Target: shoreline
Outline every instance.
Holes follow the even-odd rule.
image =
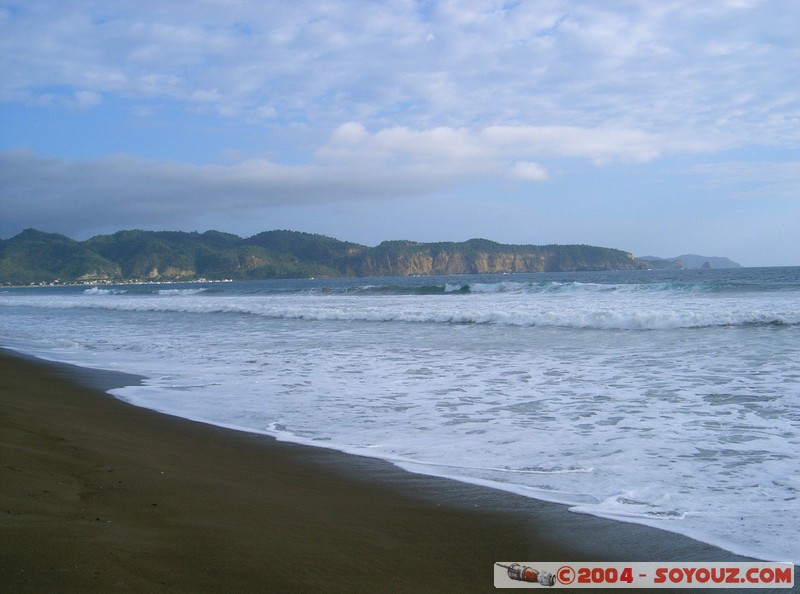
[[[565,506],[451,480],[407,472],[387,462],[190,421],[130,405],[105,392],[138,381],[137,377],[44,361],[0,348],[0,462],[0,512],[7,537],[0,543],[0,581],[14,591],[240,591],[493,591],[493,563],[501,560],[542,561],[749,561],[715,547],[662,530],[569,512]]]

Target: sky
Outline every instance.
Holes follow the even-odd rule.
[[[478,237],[512,244],[586,244],[623,249],[639,256],[673,257],[688,253],[728,257],[746,266],[800,265],[800,3],[795,0],[310,0],[69,0],[0,0],[0,238],[7,239],[30,227],[81,239],[125,229],[202,231],[213,229],[247,237],[273,228],[303,231],[374,246],[384,240],[461,241]]]

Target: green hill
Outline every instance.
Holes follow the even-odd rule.
[[[386,241],[373,248],[321,235],[282,230],[268,231],[244,239],[235,235],[212,231],[201,233],[125,230],[79,242],[64,236],[29,229],[7,240],[0,240],[0,284],[12,285],[44,283],[155,281],[288,278],[354,276],[401,276],[410,275],[640,269],[648,267],[629,253],[620,250],[583,245],[508,245],[480,239],[458,242],[423,243],[408,241]]]

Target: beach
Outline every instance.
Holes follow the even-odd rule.
[[[679,535],[568,512],[566,507],[454,481],[407,473],[386,462],[277,441],[265,436],[223,429],[134,407],[106,394],[104,390],[134,382],[137,378],[32,360],[4,350],[0,355],[0,527],[0,584],[8,592],[257,592],[276,591],[421,592],[484,592],[493,590],[493,563],[500,560],[537,561],[595,560],[650,561],[740,561],[745,559]]]

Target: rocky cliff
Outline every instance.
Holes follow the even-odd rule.
[[[443,243],[385,242],[351,259],[348,272],[355,276],[430,275],[505,273],[560,271],[641,269],[646,267],[629,253],[614,249],[580,245],[557,246],[507,245],[480,239],[459,243]]]

